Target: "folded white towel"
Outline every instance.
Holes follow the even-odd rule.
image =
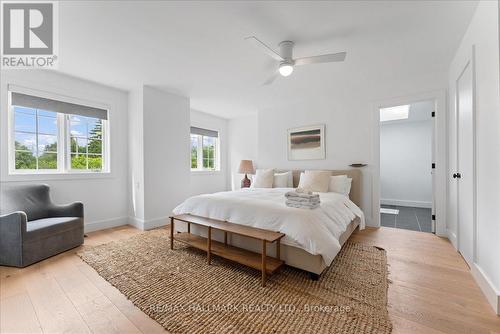
[[[318,195],[318,197],[308,198],[291,196],[287,198],[287,201],[290,201],[300,203],[320,203],[320,199]]]
[[[295,192],[299,193],[303,193],[311,195],[312,193],[313,195],[312,191],[309,190],[305,188],[297,188],[296,187]]]
[[[305,193],[301,193],[294,191],[290,191],[286,193],[285,192],[285,197],[288,198],[293,198],[291,197],[297,198],[316,199],[316,198],[319,199],[319,194]]]
[[[303,203],[287,200],[285,204],[289,207],[305,209],[314,209],[320,206],[320,203]]]

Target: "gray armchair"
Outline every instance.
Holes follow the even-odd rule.
[[[84,215],[83,204],[79,202],[66,205],[56,205],[50,200],[49,185],[2,186],[0,201],[0,265],[24,267],[39,261],[83,244],[84,240]]]

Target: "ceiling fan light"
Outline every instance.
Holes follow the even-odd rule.
[[[282,64],[281,66],[280,64],[279,70],[280,74],[285,77],[289,76],[293,71],[293,66],[289,64]]]

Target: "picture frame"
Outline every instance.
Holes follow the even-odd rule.
[[[325,124],[319,124],[321,125],[316,125],[294,128],[288,129],[287,132],[288,160],[292,161],[295,160],[320,160],[326,158],[325,135]]]

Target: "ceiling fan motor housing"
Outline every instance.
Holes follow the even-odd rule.
[[[291,41],[283,41],[279,44],[280,50],[280,54],[284,59],[284,63],[288,64],[293,65],[293,49],[294,43]]]

